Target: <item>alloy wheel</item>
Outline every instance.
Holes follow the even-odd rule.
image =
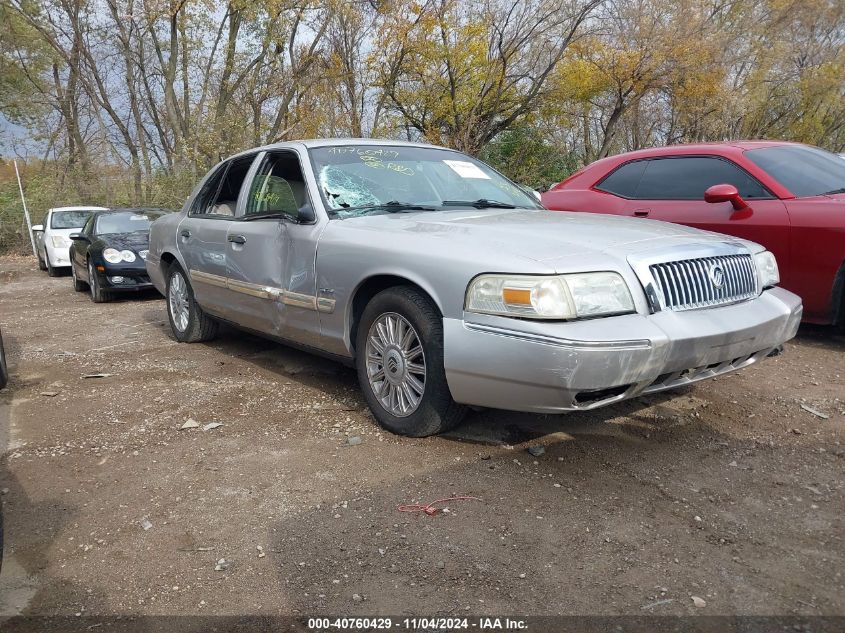
[[[405,417],[412,414],[419,406],[425,390],[426,372],[425,354],[418,334],[409,321],[397,313],[387,313],[380,316],[371,326],[367,337],[366,352],[367,376],[373,392],[385,409],[395,417]]]
[[[168,291],[168,302],[173,323],[179,332],[183,332],[188,328],[189,314],[189,302],[187,286],[184,278],[180,272],[174,272],[171,277],[170,284]]]

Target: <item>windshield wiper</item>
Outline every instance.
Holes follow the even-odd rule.
[[[481,198],[473,201],[451,200],[444,200],[442,203],[443,206],[467,206],[479,209],[490,208],[515,209],[517,205],[499,201]]]
[[[338,212],[361,211],[385,211],[390,213],[410,211],[436,211],[436,207],[393,200],[385,203],[376,204],[360,205],[352,207],[343,207],[334,211]]]
[[[291,214],[283,212],[270,212],[258,214],[246,215],[239,219],[242,221],[248,221],[266,219],[286,218],[291,220],[295,222],[296,220]]]
[[[831,195],[845,193],[845,187],[837,189],[836,189],[822,193],[822,194],[819,195]]]

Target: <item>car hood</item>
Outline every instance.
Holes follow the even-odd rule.
[[[609,254],[622,259],[631,254],[656,249],[701,242],[725,241],[745,242],[736,238],[670,223],[610,215],[533,210],[450,210],[446,211],[388,214],[348,219],[343,221],[358,228],[390,232],[415,233],[434,239],[448,240],[456,245],[463,243],[469,248],[481,248],[492,255],[505,254],[526,258],[554,267],[557,261],[585,254]]]
[[[132,233],[116,234],[111,234],[99,236],[98,239],[105,247],[111,247],[121,250],[125,249],[134,250],[144,250],[149,248],[149,233],[145,232],[141,233],[137,232]]]

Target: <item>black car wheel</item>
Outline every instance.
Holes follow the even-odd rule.
[[[356,336],[356,367],[361,387],[369,406],[380,425],[392,432],[404,436],[421,437],[442,433],[456,426],[464,416],[467,407],[455,403],[448,388],[443,361],[443,337],[442,316],[429,298],[416,289],[401,286],[387,289],[374,297],[364,309]]]
[[[74,264],[71,257],[71,267],[73,286],[74,290],[78,292],[82,292],[86,290],[86,284],[78,279],[75,262]]]
[[[88,284],[90,292],[90,296],[93,302],[98,303],[106,302],[112,300],[112,294],[102,288],[99,281],[98,274],[92,261],[89,258],[87,266],[89,276],[89,280]]]
[[[2,337],[0,334],[0,389],[4,388],[8,382],[8,370],[4,347]]]
[[[174,336],[178,341],[191,343],[206,341],[215,337],[219,327],[218,323],[205,313],[195,300],[192,288],[186,275],[179,264],[174,262],[168,270],[166,291],[167,309],[170,325]]]
[[[47,268],[46,264],[41,256],[40,252],[37,251],[37,255],[38,265],[39,270],[43,271],[47,270]]]

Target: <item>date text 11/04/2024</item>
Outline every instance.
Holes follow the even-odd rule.
[[[387,630],[392,629],[417,630],[523,630],[527,629],[527,621],[516,618],[485,617],[471,618],[430,618],[422,617],[394,619],[385,617],[363,617],[341,618],[309,618],[307,625],[309,630],[357,630],[364,629],[368,630],[379,629]]]

